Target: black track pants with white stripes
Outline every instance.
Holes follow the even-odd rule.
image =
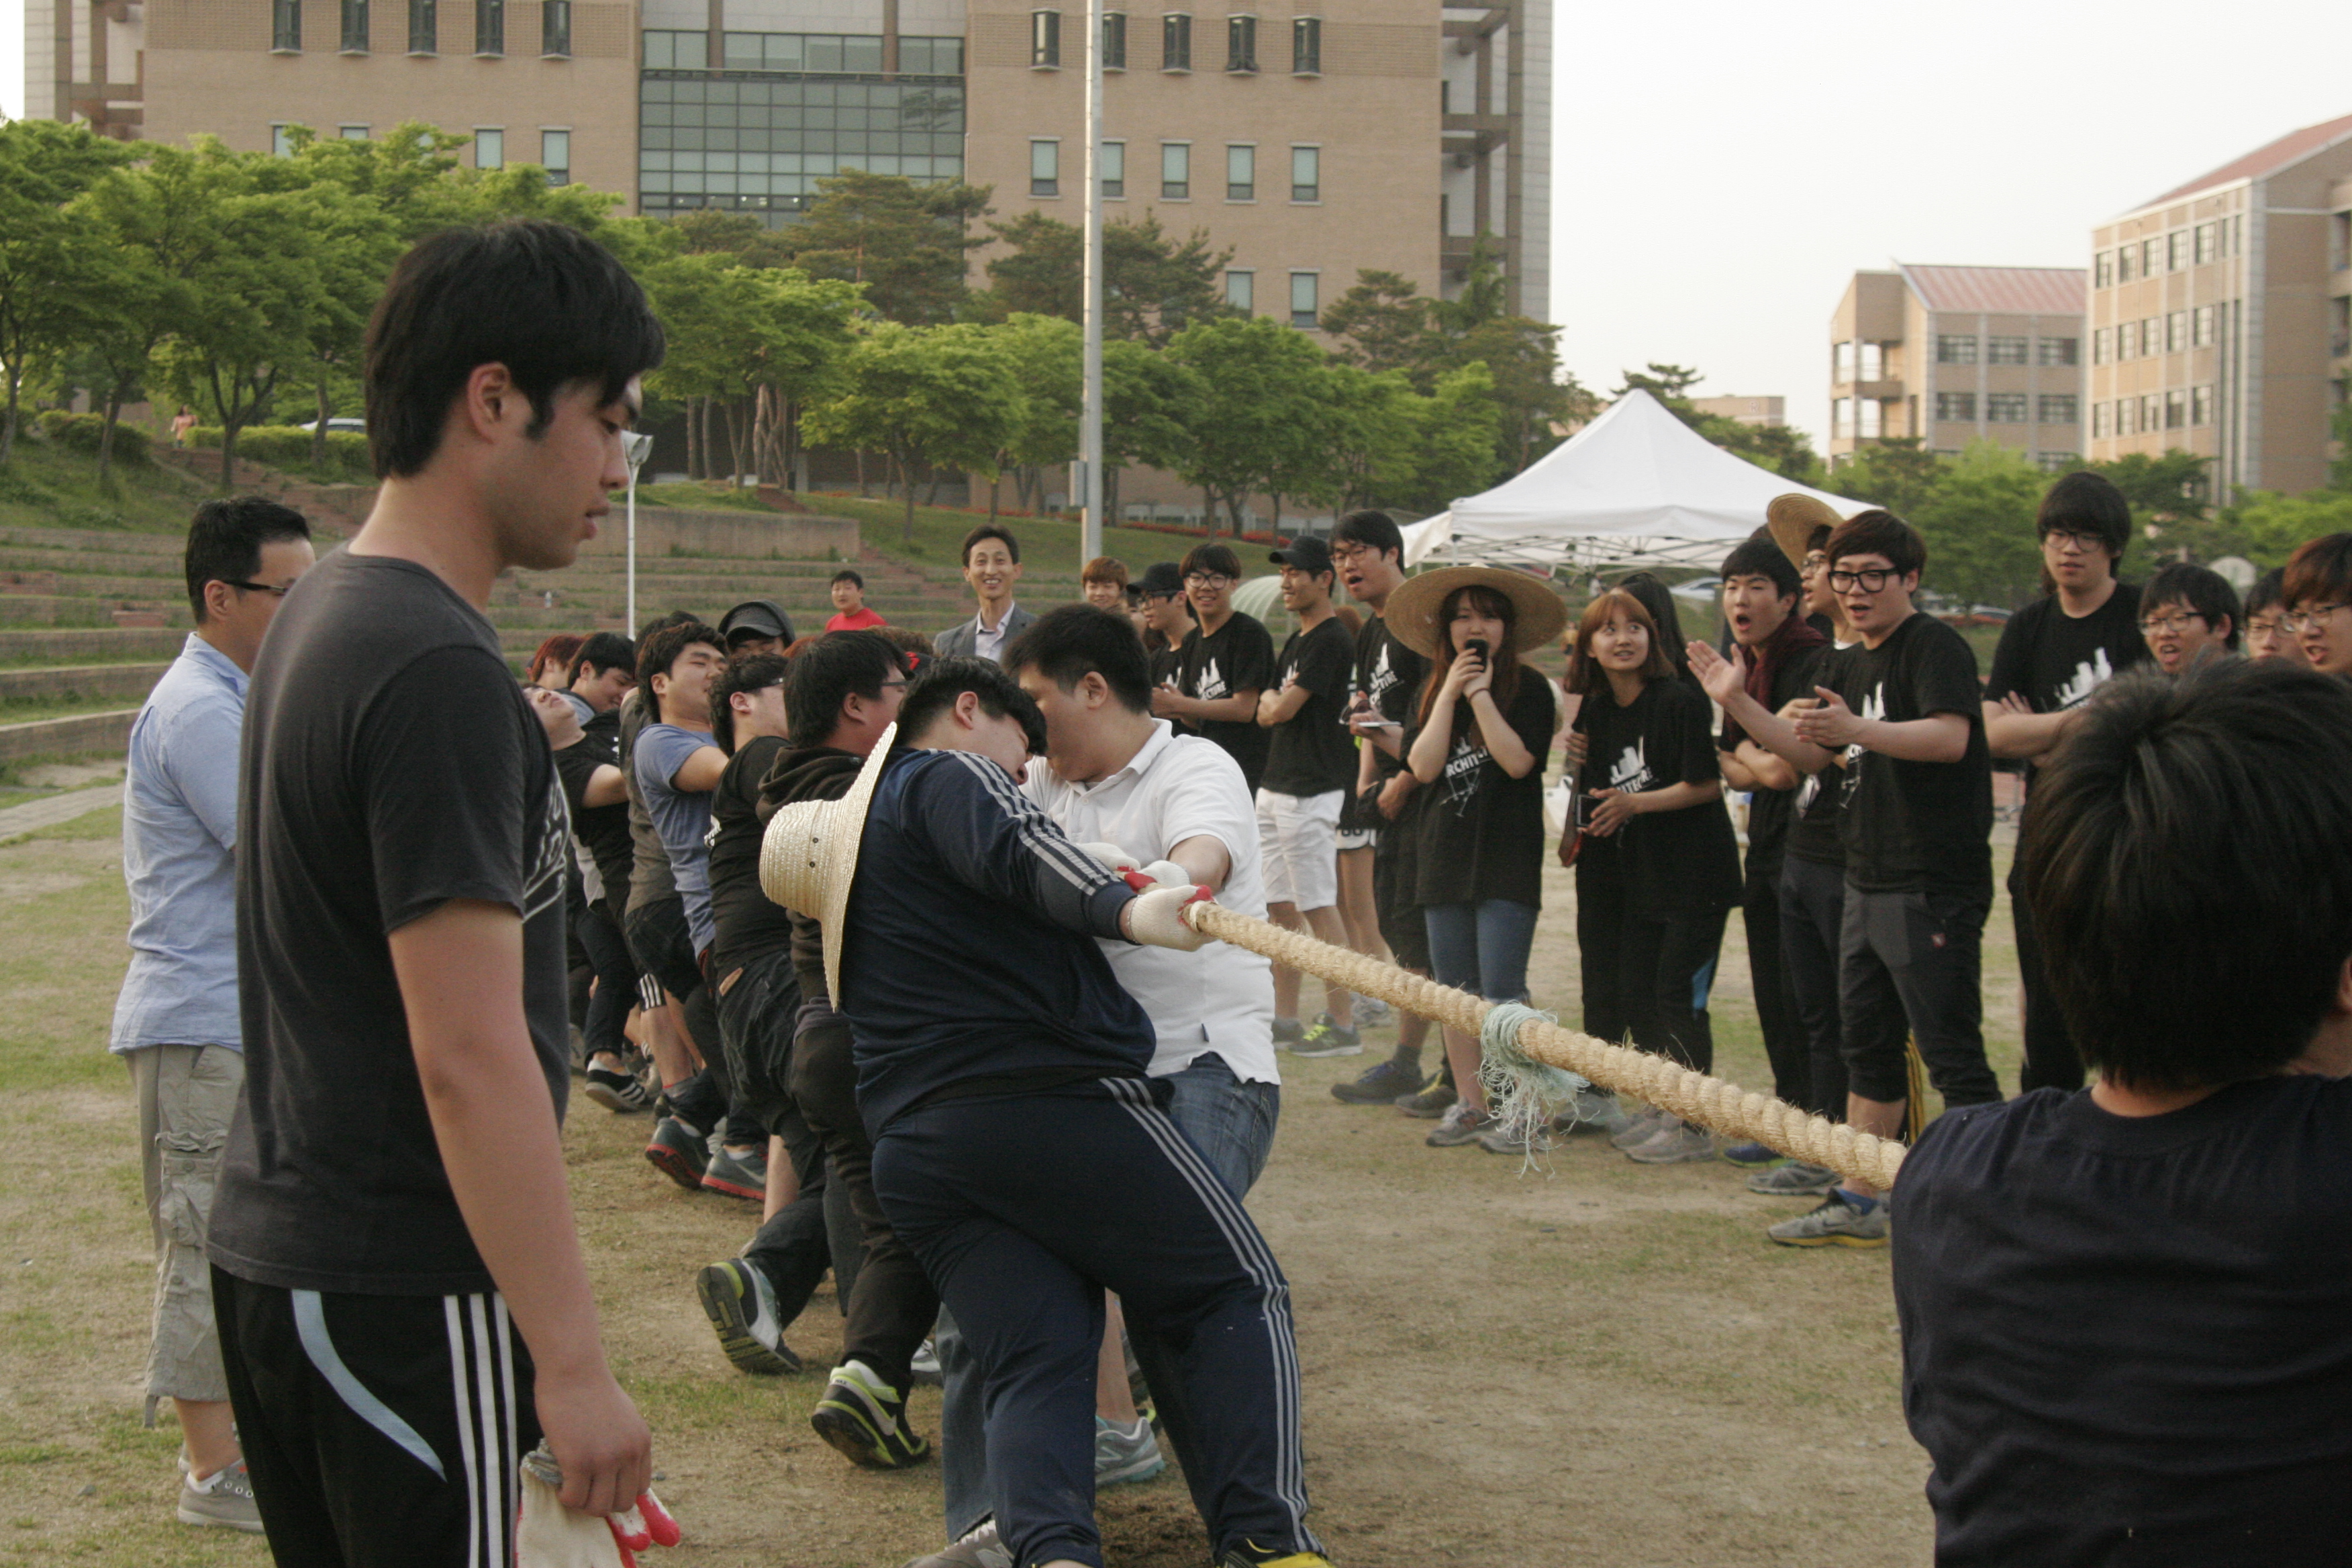
[[[985,1374],[987,1464],[1001,1538],[1021,1565],[1063,1559],[1100,1565],[1101,1543],[1092,1515],[1096,1361],[1103,1330],[1102,1289],[1116,1290],[1129,1321],[1156,1334],[1174,1350],[1195,1427],[1187,1481],[1218,1553],[1244,1542],[1286,1552],[1319,1550],[1306,1526],[1297,1364],[1287,1287],[1271,1251],[1240,1205],[1139,1079],[1099,1079],[1038,1093],[934,1100],[893,1121],[875,1145],[872,1177],[884,1210],[939,1289]]]
[[[238,1433],[272,1553],[280,1568],[504,1568],[512,1562],[518,1462],[539,1440],[530,1361],[499,1295],[394,1297],[298,1291],[251,1283],[213,1268],[215,1310]]]

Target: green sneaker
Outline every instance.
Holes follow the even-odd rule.
[[[833,1369],[827,1388],[812,1413],[811,1425],[817,1435],[856,1465],[875,1469],[898,1469],[911,1467],[929,1456],[930,1445],[907,1425],[906,1400],[861,1361],[852,1359]]]

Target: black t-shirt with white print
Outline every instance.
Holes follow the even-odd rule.
[[[1960,761],[1947,763],[1900,760],[1857,746],[1847,747],[1845,793],[1840,821],[1849,883],[1863,891],[1944,891],[1989,902],[1991,895],[1990,836],[1992,817],[1990,766],[1974,652],[1958,632],[1927,614],[1914,612],[1877,648],[1858,645],[1842,654],[1835,688],[1856,715],[1899,724],[1946,712],[1963,717],[1968,724],[1967,748]]]
[[[1747,862],[1751,873],[1773,878],[1787,851],[1801,799],[1807,797],[1809,779],[1801,774],[1793,787],[1783,790],[1758,786],[1749,792]],[[1829,649],[1820,646],[1801,649],[1783,659],[1774,671],[1766,707],[1777,715],[1793,700],[1814,698],[1821,657]],[[1736,751],[1735,738],[1743,733],[1727,714],[1718,743],[1726,752]],[[1834,849],[1835,831],[1833,816],[1829,823],[1829,837]],[[1817,784],[1811,793],[1819,795]]]
[[[1402,726],[1410,721],[1414,700],[1432,661],[1392,635],[1383,616],[1367,615],[1355,638],[1354,689],[1368,696],[1375,710],[1387,721]],[[1402,744],[1397,758],[1376,749],[1376,778],[1383,783],[1405,768]]]
[[[1633,816],[1612,835],[1587,838],[1577,858],[1578,876],[1623,878],[1633,911],[1651,915],[1724,909],[1740,900],[1741,879],[1736,835],[1719,794],[1693,806]],[[1632,704],[1621,707],[1605,681],[1584,699],[1576,723],[1587,737],[1586,757],[1576,787],[1588,799],[1594,789],[1640,793],[1680,784],[1721,784],[1709,700],[1676,677],[1648,679]]]
[[[1183,695],[1204,700],[1217,700],[1248,689],[1262,691],[1275,684],[1275,657],[1272,640],[1263,624],[1237,610],[1211,636],[1196,626],[1182,646],[1177,685]],[[1200,733],[1226,751],[1239,765],[1254,795],[1266,769],[1269,732],[1251,720],[1244,721],[1214,721],[1196,725]]]
[[[1474,713],[1459,727],[1439,778],[1415,791],[1412,903],[1424,907],[1500,899],[1540,909],[1545,827],[1542,812],[1542,762],[1551,743],[1556,710],[1551,687],[1540,672],[1522,663],[1504,718],[1537,763],[1523,778],[1513,779],[1490,755]],[[1404,748],[1409,752],[1421,727],[1408,720]]]
[[[1784,847],[1784,858],[1843,868],[1845,856],[1839,819],[1844,791],[1845,769],[1836,763],[1801,778],[1790,796],[1790,817]],[[1795,695],[1808,698],[1816,697],[1815,687],[1838,689],[1838,672],[1848,647],[1827,646],[1812,649],[1806,657],[1805,684]]]
[[[425,1099],[391,957],[389,934],[457,900],[483,900],[521,916],[520,1009],[558,1118],[569,1092],[564,890],[570,833],[565,804],[545,734],[503,661],[495,628],[432,572],[412,562],[332,552],[288,595],[255,668],[243,734],[237,917],[247,1089],[228,1140],[210,1227],[210,1258],[236,1278],[283,1289],[385,1295],[472,1293],[495,1288],[451,1192]],[[548,1109],[518,1104],[511,1110],[518,1133]]]
[[[1356,742],[1344,720],[1352,681],[1353,649],[1347,629],[1335,614],[1310,629],[1292,634],[1277,660],[1275,687],[1281,691],[1302,687],[1310,694],[1290,719],[1273,728],[1263,784],[1267,789],[1301,797],[1352,789],[1358,770]]]
[[[2081,705],[2109,679],[2149,657],[2137,626],[2139,591],[2136,585],[2118,583],[2105,604],[2086,616],[2067,616],[2056,595],[2048,595],[2020,609],[2007,623],[1995,650],[1983,700],[1995,702],[2012,695],[2022,696],[2035,713],[2059,713]],[[2029,787],[2037,767],[2029,761],[2026,772]]]

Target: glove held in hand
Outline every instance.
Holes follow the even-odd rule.
[[[1199,950],[1213,939],[1186,923],[1181,911],[1191,903],[1213,900],[1209,889],[1186,884],[1156,887],[1141,892],[1130,906],[1129,934],[1136,942],[1189,952]]]

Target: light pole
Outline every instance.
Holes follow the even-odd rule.
[[[637,624],[636,590],[636,494],[639,470],[651,451],[654,438],[649,435],[632,431],[622,433],[621,439],[629,476],[626,507],[625,578],[625,635],[635,637]]]
[[[1103,553],[1103,339],[1104,262],[1099,161],[1102,138],[1102,0],[1087,0],[1086,15],[1084,160],[1082,320],[1083,325],[1082,395],[1078,460],[1082,512],[1081,565]]]

